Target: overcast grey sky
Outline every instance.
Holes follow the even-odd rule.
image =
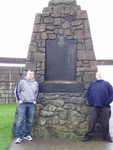
[[[4,1],[0,1],[0,49],[0,57],[26,57],[30,41],[34,22],[35,14],[37,13],[41,13],[43,8],[48,6],[48,4],[49,0],[2,0]],[[102,1],[104,0],[77,0],[77,4],[80,5],[82,10],[86,10],[88,12],[88,16],[90,25],[94,48],[96,55],[97,59],[102,58],[111,59],[109,58],[113,59],[113,41],[112,43],[113,35],[113,4],[112,0]]]

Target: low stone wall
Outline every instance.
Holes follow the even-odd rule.
[[[23,67],[8,67],[4,66],[2,67],[1,65],[0,70],[0,104],[15,103],[16,103],[16,101],[14,95],[14,89],[17,82],[21,77],[23,73]]]

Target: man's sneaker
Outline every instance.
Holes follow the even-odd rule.
[[[84,136],[84,139],[83,137],[82,142],[90,141],[91,139],[92,138],[88,136]]]
[[[23,138],[27,140],[29,141],[32,141],[34,139],[30,136],[27,136]]]
[[[22,142],[22,138],[17,138],[15,142],[17,144],[18,144]]]

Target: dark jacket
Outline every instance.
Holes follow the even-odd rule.
[[[96,81],[91,83],[86,93],[86,95],[88,102],[90,106],[105,107],[110,107],[110,105],[109,105],[113,100],[113,89],[112,85],[108,82],[103,80],[96,80]]]

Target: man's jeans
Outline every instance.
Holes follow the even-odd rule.
[[[22,102],[24,103],[18,105],[17,114],[16,130],[16,137],[19,138],[23,138],[23,136],[26,136],[31,135],[31,131],[33,119],[35,109],[35,105],[32,103],[26,103]]]

